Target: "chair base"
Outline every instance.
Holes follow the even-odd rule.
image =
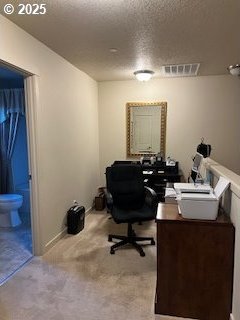
[[[138,241],[150,241],[151,246],[152,245],[155,245],[155,242],[153,237],[137,237],[136,234],[133,229],[131,223],[129,223],[128,226],[128,234],[127,236],[123,236],[110,234],[108,237],[108,241],[111,242],[113,238],[114,239],[121,240],[121,241],[111,246],[110,250],[110,254],[115,254],[115,250],[119,247],[123,246],[127,244],[130,244],[139,252],[140,256],[144,257],[146,255],[145,254],[142,248],[137,242]]]

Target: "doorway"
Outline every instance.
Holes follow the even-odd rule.
[[[0,189],[0,285],[8,279],[33,257],[32,237],[31,204],[30,205],[31,193],[29,183],[29,172],[27,123],[25,109],[24,78],[22,74],[0,65],[0,108],[1,114],[0,131],[0,145],[1,149],[0,160],[1,160]],[[16,208],[15,202],[18,203]]]

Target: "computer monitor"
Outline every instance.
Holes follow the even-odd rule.
[[[193,182],[197,182],[196,181],[200,176],[199,172],[201,163],[203,158],[203,155],[197,152],[193,160],[193,165],[191,171],[191,180],[192,178]]]
[[[193,163],[193,168],[196,170],[198,170],[201,164],[203,157],[203,155],[197,152],[194,158]]]

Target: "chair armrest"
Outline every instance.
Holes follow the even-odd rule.
[[[152,208],[157,210],[158,200],[156,192],[152,189],[148,187],[145,186],[146,194],[146,196],[145,201],[148,206]]]
[[[105,189],[104,193],[105,193],[106,200],[107,212],[111,212],[112,211],[113,203],[113,199],[112,194],[108,191],[110,190]]]

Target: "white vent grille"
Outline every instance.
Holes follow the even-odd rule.
[[[179,77],[196,76],[198,72],[200,65],[200,63],[195,63],[193,64],[188,64],[170,65],[162,66],[162,75],[166,77]]]

